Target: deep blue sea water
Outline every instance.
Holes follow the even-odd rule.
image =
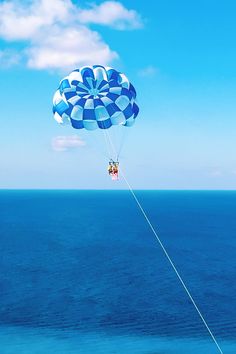
[[[0,191],[0,354],[9,354],[79,353],[88,354],[99,353],[164,354],[209,354],[219,353],[152,233],[128,191]],[[136,191],[137,195],[199,307],[225,353],[236,353],[236,192],[226,191]]]

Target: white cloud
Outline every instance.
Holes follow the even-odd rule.
[[[99,5],[92,5],[90,9],[80,10],[79,19],[81,23],[91,23],[98,24],[107,25],[120,30],[141,28],[143,26],[141,18],[139,14],[134,10],[129,10],[124,7],[120,2],[114,1],[106,1]]]
[[[29,3],[24,4],[20,1],[12,0],[8,0],[0,4],[0,34],[4,40],[24,40],[33,39],[40,31],[45,29],[58,22],[66,23],[70,17],[70,11],[74,8],[70,0],[34,0]]]
[[[0,51],[0,67],[4,68],[8,68],[15,65],[19,63],[21,58],[20,59],[20,55],[16,52],[10,49],[8,49]]]
[[[107,25],[118,29],[139,28],[141,24],[140,16],[133,10],[126,9],[121,3],[114,1],[106,1],[98,6],[94,5],[88,10],[80,8],[70,0],[33,0],[25,2],[18,0],[6,0],[0,3],[0,39],[10,42],[14,42],[18,41],[25,44],[25,51],[23,51],[27,64],[30,68],[43,69],[67,69],[86,64],[98,63],[106,65],[110,63],[113,59],[118,58],[118,54],[109,47],[98,33],[88,27],[88,23],[95,23]]]
[[[60,27],[56,26],[51,29],[50,36],[44,36],[40,38],[40,45],[38,45],[38,41],[32,43],[32,46],[27,50],[28,58],[28,66],[32,68],[41,69],[51,68],[72,69],[80,65],[99,63],[101,62],[105,64],[118,57],[117,53],[110,50],[109,46],[105,44],[98,33],[89,29],[84,26],[80,26],[76,28],[68,27],[61,32]]]
[[[140,75],[138,76],[145,77],[151,77],[155,75],[158,71],[159,70],[155,67],[151,65],[148,66],[140,70],[138,74]]]
[[[74,136],[58,136],[53,138],[51,143],[53,150],[58,152],[67,151],[73,149],[79,148],[85,146],[85,142],[78,136],[76,135],[72,135]]]

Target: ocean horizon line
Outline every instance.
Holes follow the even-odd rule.
[[[125,191],[129,191],[129,189],[128,188],[124,189],[116,189],[106,188],[108,189],[101,188],[97,188],[93,189],[89,188],[0,188],[0,192],[3,191],[109,191],[116,192]],[[236,192],[236,189],[170,189],[151,189],[145,188],[147,189],[139,188],[135,188],[132,190],[137,191],[145,191],[172,192]]]

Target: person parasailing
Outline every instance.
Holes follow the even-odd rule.
[[[109,162],[108,168],[108,172],[112,179],[113,180],[118,180],[119,178],[119,163],[117,160],[116,162],[111,159]]]
[[[115,163],[114,161],[113,168],[113,178],[111,179],[116,180],[120,179],[119,178],[119,174],[118,176],[119,170],[119,163],[117,160]]]
[[[111,160],[109,161],[108,170],[108,174],[111,175],[112,175],[113,171],[113,160]]]

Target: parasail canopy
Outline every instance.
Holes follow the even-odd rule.
[[[55,93],[53,99],[53,109],[54,117],[59,124],[71,124],[74,129],[82,129],[93,130],[98,128],[103,129],[107,129],[114,125],[132,126],[138,114],[139,110],[136,100],[136,93],[135,89],[126,76],[112,68],[99,65],[85,66],[79,69],[73,71],[61,81],[59,87]]]

